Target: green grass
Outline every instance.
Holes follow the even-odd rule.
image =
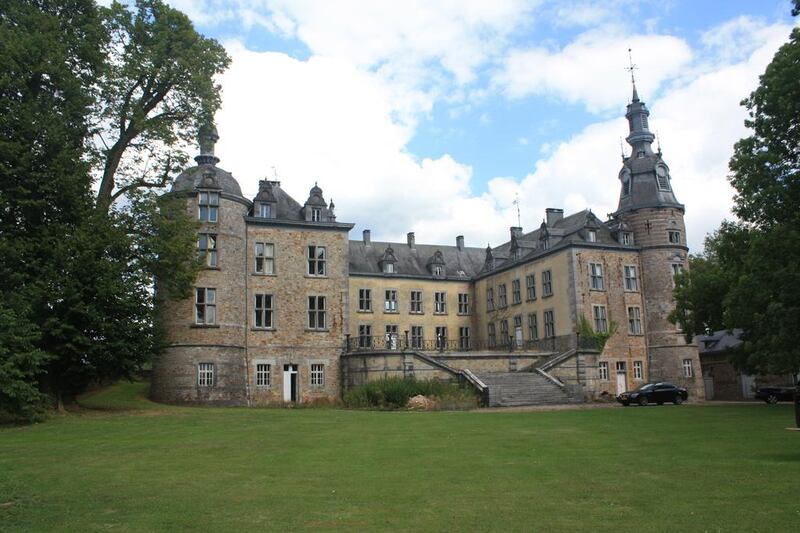
[[[794,531],[800,519],[800,433],[784,430],[794,421],[790,405],[674,406],[516,413],[450,412],[380,412],[325,409],[280,409],[146,408],[142,385],[119,385],[92,398],[107,408],[127,406],[138,410],[93,412],[54,417],[40,425],[0,429],[0,531],[310,530],[501,531],[622,531]]]

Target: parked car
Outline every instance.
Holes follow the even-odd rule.
[[[780,401],[793,401],[794,399],[795,387],[774,387],[764,387],[757,389],[755,397],[763,400],[769,404],[774,404]]]
[[[632,391],[625,391],[617,396],[617,401],[626,406],[635,403],[645,406],[652,402],[661,405],[666,402],[671,402],[678,406],[688,399],[688,391],[684,388],[678,387],[671,383],[665,382],[653,382],[644,384]]]

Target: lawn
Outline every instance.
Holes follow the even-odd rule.
[[[141,398],[144,384],[115,386],[86,400],[84,404],[107,409],[54,417],[39,425],[0,429],[0,531],[314,530],[499,531],[541,530],[754,531],[795,531],[800,518],[800,433],[784,430],[794,421],[790,405],[673,406],[536,412],[377,412],[324,409],[228,409],[164,407]]]

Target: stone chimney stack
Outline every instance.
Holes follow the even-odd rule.
[[[563,209],[551,208],[546,208],[546,223],[548,227],[553,227],[555,223],[563,219],[563,213],[564,213]]]
[[[522,235],[522,228],[513,226],[511,227],[510,228],[510,237],[511,239],[515,238],[519,239]]]
[[[364,230],[363,231],[363,241],[366,246],[371,246],[371,231],[370,229],[366,229]]]
[[[456,244],[457,248],[459,251],[463,251],[464,247],[464,236],[460,235],[456,237]]]
[[[407,242],[410,249],[415,249],[415,236],[414,232],[408,232],[407,235]]]

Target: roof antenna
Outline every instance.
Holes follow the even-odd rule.
[[[511,204],[516,206],[516,207],[518,223],[518,227],[521,227],[521,220],[519,204],[519,198],[518,193],[515,193],[515,200]]]

